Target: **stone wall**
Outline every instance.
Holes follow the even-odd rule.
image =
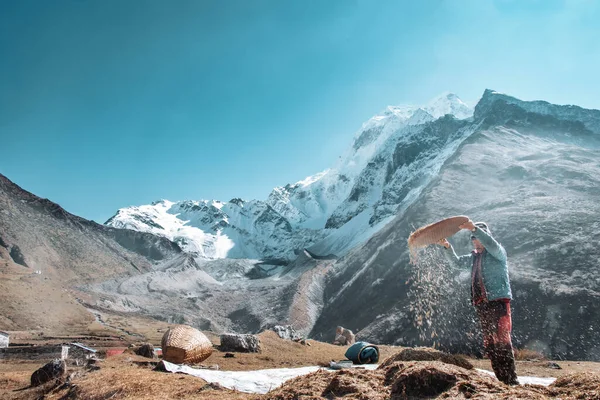
[[[57,346],[25,346],[21,347],[19,346],[3,348],[0,348],[0,360],[40,360],[67,359],[69,351],[69,346],[55,345]]]
[[[69,350],[68,355],[70,359],[77,359],[84,360],[94,356],[97,353],[89,351],[76,346],[69,346]]]

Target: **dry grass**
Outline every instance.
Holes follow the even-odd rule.
[[[0,387],[9,388],[17,388],[23,386],[24,383],[22,378],[21,377],[12,375],[14,376],[8,376],[0,377]]]
[[[68,393],[72,396],[88,399],[119,398],[126,397],[155,399],[159,392],[159,398],[212,398],[229,399],[254,398],[249,395],[223,389],[215,388],[198,378],[184,375],[153,372],[149,364],[150,360],[127,352],[121,355],[109,358],[99,363],[101,369],[73,380],[75,387],[46,395],[48,399],[60,398]],[[266,331],[258,335],[263,349],[261,353],[235,353],[235,358],[224,358],[224,353],[215,349],[214,353],[201,364],[207,366],[218,365],[220,370],[250,370],[274,368],[308,366],[331,361],[344,359],[345,347],[310,340],[311,346],[280,339],[273,331]],[[41,362],[19,364],[19,372],[11,372],[0,365],[0,378],[9,383],[4,391],[0,388],[0,398],[15,399],[26,399],[38,396],[42,392],[36,391],[34,396],[32,389],[17,392],[13,390],[28,386],[31,373],[41,366]],[[384,357],[392,354],[393,348],[389,346],[382,346],[381,351]],[[219,337],[213,334],[207,333],[214,345],[219,345]],[[139,363],[147,363],[141,368]]]
[[[511,388],[484,374],[438,361],[397,361],[410,355],[420,354],[424,351],[429,355],[436,352],[431,349],[411,349],[387,346],[379,346],[385,366],[373,371],[355,369],[332,372],[322,370],[312,374],[294,379],[267,395],[252,395],[233,391],[209,384],[198,378],[180,374],[172,374],[153,371],[153,361],[127,352],[100,362],[98,372],[71,368],[68,373],[80,372],[79,376],[73,377],[71,386],[55,387],[51,385],[18,391],[29,385],[29,376],[44,362],[22,362],[0,363],[0,398],[10,400],[24,400],[43,396],[47,399],[85,399],[96,400],[112,398],[161,399],[189,398],[200,399],[292,399],[335,398],[370,399],[405,398],[410,395],[436,392],[439,398],[517,399],[522,398],[600,399],[597,394],[600,383],[600,363],[561,362],[562,370],[552,370],[536,362],[518,361],[519,374],[542,376],[565,376],[549,388],[525,386]],[[224,353],[217,350],[202,365],[219,365],[220,370],[249,370],[326,364],[331,360],[342,360],[346,348],[310,340],[312,346],[305,346],[295,342],[282,340],[272,331],[260,333],[262,353],[235,353],[235,358],[224,358]],[[207,334],[214,344],[218,345],[218,336]],[[470,360],[478,367],[490,368],[476,363],[489,360]]]
[[[221,398],[226,399],[248,399],[248,395],[226,389],[215,385],[211,385],[200,379],[191,376],[162,373],[153,371],[151,365],[138,365],[130,355],[122,355],[100,362],[100,370],[83,372],[72,380],[72,384],[62,387],[50,384],[42,387],[10,392],[0,393],[0,397],[12,400],[21,400],[37,398],[43,395],[45,399],[76,399],[101,400],[114,398],[157,399],[178,399],[182,398],[207,399]],[[15,388],[20,387],[25,382],[20,382]]]
[[[515,349],[514,351],[515,359],[518,360],[524,361],[541,360],[546,360],[546,357],[541,353],[533,350],[527,349],[523,348],[525,349]]]
[[[153,344],[159,346],[162,338],[164,334],[172,324],[140,316],[135,316],[128,314],[121,315],[113,312],[113,313],[101,312],[105,325],[94,324],[95,328],[91,333],[102,335],[106,334],[123,336],[132,342],[148,342]],[[91,325],[88,329],[91,329]]]
[[[209,385],[201,379],[186,375],[180,375],[155,372],[148,366],[139,366],[127,360],[129,358],[125,355],[108,360],[102,365],[100,370],[89,373],[81,379],[76,380],[74,386],[47,399],[59,399],[68,392],[75,398],[82,398],[94,400],[118,398],[154,399],[158,398],[165,399],[196,398],[201,399],[211,399],[218,398],[237,399],[248,398],[245,395],[213,385]]]
[[[309,340],[310,346],[287,340],[280,339],[274,331],[265,331],[258,335],[261,342],[262,353],[235,353],[235,358],[224,358],[224,353],[217,350],[201,364],[206,365],[218,365],[223,370],[249,370],[275,368],[284,368],[317,365],[328,365],[331,360],[344,360],[347,347],[334,345],[313,340]],[[380,346],[380,358],[388,357],[399,349],[392,346]],[[206,334],[215,346],[220,344],[218,336]]]
[[[46,332],[56,332],[66,326],[79,331],[93,321],[93,317],[63,288],[62,282],[48,276],[34,274],[32,269],[24,267],[8,261],[1,260],[0,267],[0,320],[0,330],[14,330],[22,328],[30,330],[42,330]]]

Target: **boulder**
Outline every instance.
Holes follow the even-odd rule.
[[[222,334],[220,337],[221,341],[220,350],[224,352],[260,352],[260,342],[257,336],[249,334]]]
[[[61,378],[66,375],[66,365],[64,361],[65,360],[55,359],[37,370],[31,375],[31,386],[36,386],[41,385],[50,381]]]
[[[279,337],[285,340],[297,340],[302,339],[301,335],[297,333],[293,327],[294,326],[288,325],[277,325],[271,328],[271,329],[276,332]]]
[[[556,363],[554,362],[548,362],[547,366],[548,368],[557,369],[562,369],[562,367]]]
[[[154,347],[151,343],[146,343],[138,347],[134,350],[137,355],[144,357],[151,358],[155,358],[155,354]]]
[[[336,331],[335,339],[333,343],[335,345],[340,345],[342,346],[351,345],[355,343],[355,336],[353,332],[352,331],[341,326],[337,326]]]

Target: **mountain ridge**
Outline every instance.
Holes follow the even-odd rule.
[[[375,198],[368,199],[360,195],[364,190],[365,170],[369,169],[377,154],[390,138],[411,131],[411,127],[421,126],[452,113],[460,119],[471,117],[473,110],[452,93],[443,93],[424,106],[390,106],[363,124],[362,128],[356,133],[352,144],[336,165],[329,169],[292,184],[274,188],[266,200],[236,201],[235,205],[214,200],[168,202],[169,208],[158,209],[165,202],[154,202],[152,206],[138,206],[121,209],[105,223],[112,226],[150,232],[176,241],[186,250],[200,259],[231,258],[272,258],[292,260],[302,249],[307,248],[316,255],[343,254],[382,227],[385,219],[393,215],[395,205],[389,199],[377,210],[373,210],[381,193],[370,192]],[[359,216],[353,223],[343,229],[338,229]],[[184,204],[192,204],[191,209],[181,210]],[[355,231],[367,231],[357,236]]]
[[[415,228],[452,215],[464,215],[489,222],[495,237],[507,248],[513,291],[513,312],[514,341],[517,346],[535,349],[553,357],[598,360],[600,356],[600,336],[593,327],[600,315],[600,277],[598,266],[599,253],[597,247],[590,245],[590,233],[598,230],[600,191],[600,143],[597,135],[583,122],[592,120],[580,109],[577,114],[538,112],[526,102],[506,101],[491,91],[475,109],[472,132],[445,161],[439,172],[423,190],[419,197],[365,244],[353,250],[336,264],[327,284],[325,306],[310,335],[331,340],[331,325],[349,326],[359,331],[358,337],[367,341],[408,345],[437,345],[452,351],[475,351],[478,347],[477,329],[468,299],[468,275],[449,276],[446,285],[436,287],[440,292],[432,307],[438,314],[433,326],[436,336],[424,340],[414,322],[419,315],[412,306],[415,300],[411,297],[413,276],[406,239]],[[451,239],[460,253],[467,253],[469,246],[468,235],[460,234]],[[438,254],[436,263],[443,272],[443,257]],[[440,119],[432,124],[445,123]],[[598,111],[588,110],[594,116]]]

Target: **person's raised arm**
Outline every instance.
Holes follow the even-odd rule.
[[[472,233],[482,244],[489,253],[491,255],[495,258],[499,260],[506,261],[506,252],[504,248],[488,233],[482,229],[476,227]]]
[[[505,249],[488,233],[484,230],[477,227],[470,219],[469,221],[459,226],[462,229],[469,229],[474,237],[479,240],[489,254],[495,258],[502,261],[506,261],[507,258]]]
[[[449,242],[448,240],[444,238],[437,243],[445,248],[443,252],[445,257],[450,262],[453,267],[464,268],[470,267],[471,255],[466,255],[458,256],[454,250],[453,246]]]

